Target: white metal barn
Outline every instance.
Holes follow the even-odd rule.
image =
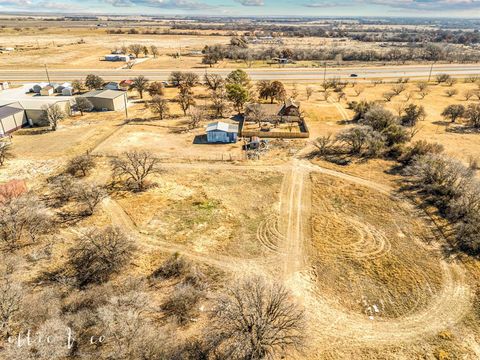
[[[27,124],[27,120],[25,112],[22,106],[18,103],[11,104],[0,107],[0,137],[2,137],[13,132],[18,129]]]

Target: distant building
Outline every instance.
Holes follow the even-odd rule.
[[[215,122],[209,124],[206,129],[208,143],[233,143],[237,142],[238,134],[238,125],[234,124],[230,124],[223,122]]]
[[[245,122],[251,122],[256,120],[250,118],[251,111],[252,107],[256,106],[260,107],[262,112],[265,117],[264,122],[276,123],[291,122],[301,122],[301,116],[300,105],[296,103],[293,99],[289,99],[283,103],[275,104],[261,104],[253,103],[247,104],[245,114]]]
[[[119,61],[126,62],[130,61],[130,56],[126,55],[118,54],[108,54],[110,55],[105,55],[104,58],[105,61],[112,61],[114,62]]]
[[[97,90],[91,91],[80,96],[87,98],[93,105],[95,110],[100,111],[116,111],[125,109],[125,106],[127,102],[127,93],[123,91],[115,90],[110,90]]]
[[[0,90],[5,90],[9,88],[9,83],[7,82],[0,82]]]

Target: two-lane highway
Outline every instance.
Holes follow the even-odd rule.
[[[331,78],[335,77],[350,78],[350,74],[356,74],[358,80],[367,79],[389,79],[402,77],[419,78],[425,78],[430,75],[431,65],[424,65],[369,67],[354,67],[332,68],[327,69],[326,74],[324,68],[282,68],[274,67],[266,69],[246,69],[253,80],[277,80],[301,82],[314,82],[323,80],[324,76]],[[83,78],[89,74],[97,74],[106,80],[117,81],[127,78],[143,75],[151,80],[166,81],[173,70],[190,71],[202,75],[206,72],[219,74],[225,76],[234,69],[225,69],[210,68],[206,69],[164,69],[160,70],[144,69],[118,69],[114,70],[82,69],[48,69],[50,81],[69,81]],[[34,70],[0,70],[0,80],[16,82],[41,81],[47,81],[46,69],[36,69]],[[480,64],[450,64],[442,65],[438,64],[433,67],[432,76],[442,73],[446,73],[456,77],[462,77],[470,75],[480,75]]]

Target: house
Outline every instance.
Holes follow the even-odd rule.
[[[46,86],[40,90],[40,95],[43,96],[49,96],[53,95],[54,91],[54,87],[49,85],[47,86]]]
[[[207,143],[233,143],[237,142],[238,134],[238,125],[234,124],[230,124],[223,122],[215,122],[209,124],[206,129],[207,137]]]
[[[0,137],[4,136],[11,133],[28,124],[25,112],[22,106],[18,103],[14,103],[0,107]]]
[[[9,88],[9,83],[7,82],[0,82],[0,90],[5,90]]]
[[[127,102],[127,96],[126,92],[117,90],[105,90],[97,90],[91,91],[80,96],[87,98],[93,105],[95,110],[100,111],[104,111],[108,110],[113,111],[124,110]]]
[[[253,103],[247,104],[244,118],[246,122],[256,122],[257,120],[252,118],[254,112],[251,110],[255,107],[259,107],[262,114],[264,118],[263,121],[266,122],[274,123],[297,122],[301,122],[302,120],[300,105],[296,103],[293,99],[288,99],[284,103],[274,104],[263,104]]]
[[[122,80],[119,84],[119,89],[124,90],[129,90],[131,85],[133,84],[133,80]]]
[[[104,87],[104,89],[113,90],[119,90],[119,83],[115,82],[111,82],[107,83]]]

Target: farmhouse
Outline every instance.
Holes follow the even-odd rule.
[[[18,129],[27,124],[27,120],[24,109],[19,103],[14,103],[0,107],[0,137],[4,136],[13,132]]]
[[[112,90],[106,89],[108,90],[97,90],[91,91],[80,96],[87,98],[93,105],[95,110],[100,111],[105,111],[109,110],[112,111],[116,111],[125,109],[125,105],[127,102],[127,96],[126,92],[122,91]]]
[[[237,142],[238,132],[238,125],[225,123],[226,122],[215,122],[209,124],[206,129],[207,135],[207,139],[208,143],[233,143]]]
[[[258,107],[263,118],[262,121],[266,122],[275,123],[295,122],[299,123],[302,122],[301,116],[300,105],[293,100],[289,99],[283,103],[277,104],[263,104],[251,103],[246,106],[245,117],[245,121],[248,122],[252,121],[254,122],[257,120],[252,118],[254,113],[255,112],[251,110],[255,107]]]

